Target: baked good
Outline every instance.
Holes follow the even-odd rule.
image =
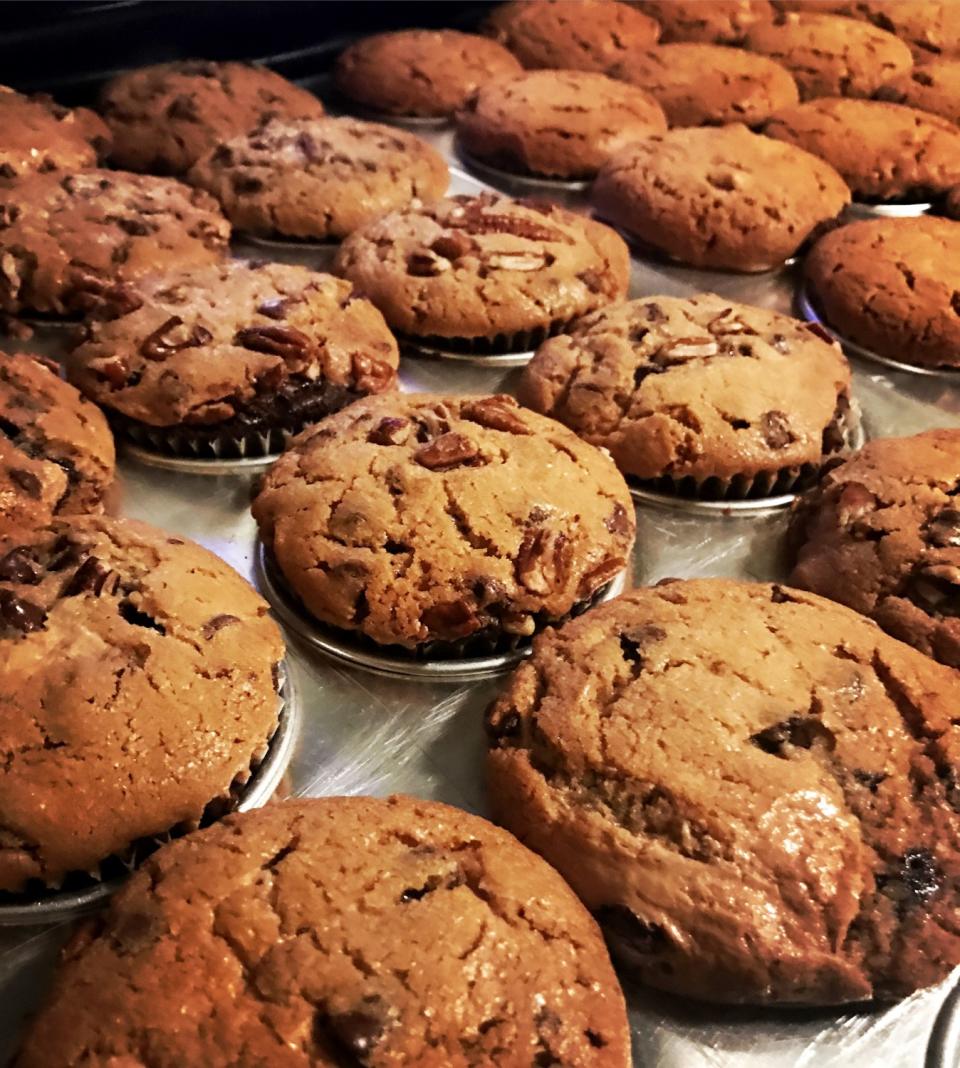
[[[95,308],[106,295],[121,301],[125,284],[158,270],[215,263],[225,256],[231,229],[210,195],[168,179],[93,169],[66,175],[32,173],[7,186],[0,186],[0,310],[10,314],[41,313],[74,318]]]
[[[954,668],[960,667],[960,598],[960,514],[953,495],[960,478],[960,429],[939,429],[904,438],[876,439],[842,464],[827,471],[818,487],[798,502],[792,529],[797,556],[790,583],[844,604],[877,621],[889,633]]]
[[[830,14],[803,12],[783,14],[775,22],[754,26],[746,36],[746,47],[775,59],[792,72],[804,101],[820,97],[869,97],[889,78],[909,72],[913,64],[910,49],[893,35],[866,22]]]
[[[513,0],[495,7],[484,24],[484,31],[511,51],[526,68],[570,69],[603,72],[635,50],[647,48],[657,41],[659,34],[659,24],[641,12],[617,0]]]
[[[511,397],[457,397],[402,393],[364,399],[297,437],[265,476],[252,508],[261,538],[290,588],[319,621],[377,642],[430,653],[483,651],[511,648],[535,631],[582,608],[627,565],[634,535],[633,506],[625,483],[609,458],[558,424],[520,408]]]
[[[917,63],[924,63],[930,59],[942,56],[960,57],[960,6],[953,0],[849,0],[844,6],[844,13],[869,21],[905,41],[910,47]]]
[[[420,339],[437,339],[444,347],[524,351],[576,317],[626,294],[629,277],[629,253],[623,241],[606,226],[552,205],[485,194],[475,197],[457,196],[432,204],[388,214],[355,232],[340,245],[334,270],[354,283],[382,312],[392,329]]]
[[[875,624],[825,599],[774,585],[717,580],[677,581],[629,593],[540,638],[489,713],[489,796],[498,819],[556,867],[599,919],[625,968],[650,985],[711,1002],[831,1004],[900,997],[943,980],[960,961],[960,814],[956,806],[960,751],[958,675],[884,634]]]
[[[960,180],[960,128],[943,118],[901,105],[879,101],[827,98],[785,109],[772,117],[764,130],[768,136],[793,144],[825,160],[841,174],[857,199],[867,201],[920,201],[944,192]]]
[[[469,97],[456,116],[458,143],[470,156],[514,173],[566,178],[591,178],[611,155],[633,141],[666,130],[666,119],[658,103],[644,91],[594,72],[535,70],[486,84]]]
[[[926,216],[907,219],[874,219],[855,222],[823,237],[812,249],[804,264],[804,275],[811,298],[825,321],[846,339],[885,357],[922,366],[960,366],[960,318],[957,313],[957,294],[960,290],[960,223]]]
[[[624,475],[675,492],[698,496],[740,497],[785,492],[814,477],[824,458],[842,449],[850,426],[850,369],[838,345],[827,342],[798,320],[708,293],[689,298],[651,296],[611,305],[576,322],[569,333],[545,341],[525,369],[517,390],[520,402],[563,423],[586,440],[608,450]]]
[[[905,105],[938,115],[960,125],[960,58],[948,59],[934,59],[884,83],[876,92],[877,99]]]
[[[416,1065],[425,1068],[526,1068],[553,1063],[576,1068],[626,1068],[631,1063],[624,1000],[596,925],[557,874],[507,834],[476,816],[433,802],[401,797],[382,799],[351,797],[293,801],[237,816],[159,851],[114,900],[105,920],[93,923],[71,943],[46,1007],[35,1021],[19,1055],[20,1068],[79,1063],[93,1050],[104,1063],[162,1062],[185,1065],[283,1066]]]
[[[0,354],[0,537],[12,534],[15,530],[45,525],[54,516],[100,511],[103,496],[115,477],[115,456],[113,439],[102,413],[59,377],[59,367],[40,357],[24,354]]]
[[[70,873],[109,874],[104,862],[130,860],[140,841],[198,824],[216,808],[233,805],[237,790],[263,756],[277,724],[278,701],[273,677],[284,646],[264,601],[228,566],[207,550],[138,522],[85,515],[0,539],[0,706],[6,761],[0,768],[0,891],[15,892],[59,885]]]
[[[948,193],[944,203],[944,208],[947,216],[960,221],[960,185],[957,185]]]
[[[697,267],[758,271],[775,267],[794,254],[816,231],[832,224],[849,202],[850,194],[842,179],[830,166],[809,153],[753,133],[740,123],[723,127],[681,128],[637,142],[614,157],[601,169],[590,195],[597,214],[673,259]]]
[[[661,27],[660,39],[662,43],[688,42],[740,45],[748,30],[756,24],[772,21],[775,12],[769,0],[634,0],[634,5],[657,21]]]
[[[646,91],[660,103],[671,126],[719,125],[738,122],[753,126],[760,124],[776,111],[797,102],[798,92],[792,75],[783,66],[768,58],[733,48],[709,44],[680,43],[629,53],[608,72]]]
[[[306,118],[321,116],[323,108],[317,97],[266,68],[252,63],[187,60],[148,66],[120,73],[105,85],[100,96],[100,109],[113,135],[112,160],[117,166],[134,171],[177,175],[185,173],[212,144],[241,135],[273,117]]]
[[[242,455],[278,451],[286,437],[364,395],[396,387],[397,345],[374,305],[355,296],[349,282],[299,266],[232,260],[208,267],[153,276],[139,284],[134,300],[117,309],[114,318],[90,320],[85,326],[84,341],[68,356],[68,378],[109,412],[119,431],[167,451]]]
[[[0,84],[0,178],[11,179],[33,171],[71,171],[97,165],[98,159],[109,146],[110,134],[102,120],[93,112],[84,108],[72,109],[60,106],[47,94],[24,95]]]
[[[413,134],[393,127],[346,118],[323,117],[315,119],[274,119],[258,129],[221,144],[201,158],[189,173],[188,180],[214,195],[235,228],[259,235],[325,240],[341,238],[380,215],[418,201],[432,201],[444,196],[449,182],[449,172],[443,157],[429,144]]]
[[[377,34],[355,41],[338,57],[334,70],[334,83],[338,91],[355,103],[379,113],[415,117],[448,117],[478,87],[493,79],[518,73],[521,69],[519,61],[503,46],[482,36],[443,29],[439,30],[408,30]]]

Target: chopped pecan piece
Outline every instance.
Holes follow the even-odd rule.
[[[447,432],[421,446],[414,455],[416,462],[427,469],[435,471],[443,471],[467,464],[472,464],[479,459],[478,447],[468,438],[456,432]]]
[[[205,344],[213,338],[211,332],[197,323],[183,336],[182,330],[180,338],[174,335],[178,327],[184,326],[183,320],[178,316],[172,316],[145,338],[140,347],[141,354],[149,360],[160,361],[181,350]]]
[[[532,432],[518,413],[518,404],[512,397],[505,395],[497,395],[468,403],[462,409],[462,418],[487,428],[519,435],[528,435]]]
[[[286,360],[305,357],[311,349],[311,339],[293,326],[253,326],[240,329],[235,335],[234,341],[237,345],[259,353],[278,356]]]

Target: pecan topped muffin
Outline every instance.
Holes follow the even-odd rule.
[[[96,165],[110,144],[110,132],[100,117],[88,109],[62,107],[46,94],[23,95],[8,87],[0,85],[0,178],[10,179],[34,171],[73,171]]]
[[[633,0],[634,5],[657,21],[661,27],[660,41],[664,43],[687,42],[725,44],[736,45],[741,44],[748,30],[755,25],[772,21],[775,13],[769,0]]]

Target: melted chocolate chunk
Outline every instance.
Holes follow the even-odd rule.
[[[39,583],[42,573],[40,567],[32,558],[28,547],[19,547],[12,550],[0,559],[0,581],[6,581],[23,585],[33,585]]]
[[[46,613],[40,606],[18,597],[9,590],[0,589],[0,623],[5,627],[24,633],[28,633],[42,628],[46,620]]]

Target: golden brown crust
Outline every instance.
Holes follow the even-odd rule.
[[[46,94],[23,95],[5,86],[0,86],[0,178],[11,179],[30,172],[71,171],[94,166],[109,147],[110,132],[99,116],[85,108],[72,109],[60,106]]]
[[[875,94],[877,99],[900,104],[938,115],[956,124],[960,124],[960,58],[947,59],[934,59],[884,83]]]
[[[769,0],[633,0],[633,4],[661,24],[661,43],[687,42],[740,45],[748,30],[756,24],[770,22],[774,17],[774,10]]]

